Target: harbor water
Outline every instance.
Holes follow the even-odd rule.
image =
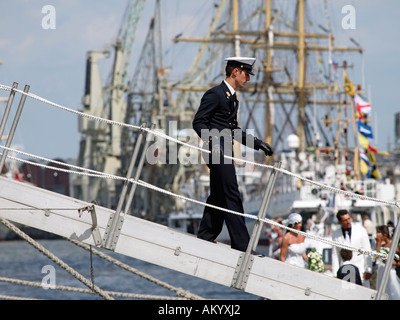
[[[102,299],[99,295],[86,293],[72,292],[47,288],[50,283],[59,286],[70,286],[87,289],[85,285],[25,241],[21,240],[0,242],[0,277],[10,278],[38,282],[44,286],[36,287],[0,282],[0,295],[14,296],[31,299],[60,300],[98,300]],[[87,251],[66,240],[43,240],[39,241],[43,246],[64,262],[88,279],[103,290],[140,294],[176,297],[175,293],[161,286],[157,285],[111,263],[94,254],[92,255]],[[220,285],[204,280],[109,251],[100,249],[106,254],[126,264],[175,287],[183,289],[207,299],[238,300],[259,300],[259,297],[231,288]],[[115,299],[125,299],[116,296]]]

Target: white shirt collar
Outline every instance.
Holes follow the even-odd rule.
[[[236,92],[235,91],[231,85],[225,80],[224,81],[227,86],[229,90],[232,95]]]

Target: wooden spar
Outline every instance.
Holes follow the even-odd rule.
[[[115,252],[219,284],[230,287],[243,253],[232,249],[224,244],[216,244],[199,239],[190,234],[180,232],[162,225],[131,216],[125,215]],[[78,209],[92,207],[93,204],[62,195],[24,183],[0,177],[0,217],[65,237],[75,239],[91,245],[96,245],[94,232],[99,232],[103,238],[110,215],[115,212],[110,209],[95,205],[95,220],[90,213]],[[252,261],[246,280],[244,291],[262,297],[270,299],[373,299],[376,291],[327,276],[265,257],[251,255]]]

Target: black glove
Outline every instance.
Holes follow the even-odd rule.
[[[272,147],[268,144],[264,142],[263,141],[260,145],[259,149],[260,149],[264,152],[266,156],[272,156],[273,152]]]

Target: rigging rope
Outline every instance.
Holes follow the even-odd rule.
[[[138,131],[142,131],[141,130],[159,137],[170,141],[204,153],[210,153],[210,150],[195,146],[172,137],[158,130],[155,130],[141,126],[123,123],[107,119],[74,110],[48,100],[29,92],[27,93],[21,90],[0,84],[0,89],[3,90],[9,91],[13,90],[21,94],[71,113],[94,120],[104,122],[110,125],[118,125]],[[390,201],[373,198],[329,186],[323,184],[306,178],[291,172],[282,168],[275,168],[271,165],[264,164],[251,161],[244,159],[224,155],[224,158],[230,159],[240,164],[247,164],[269,169],[274,169],[282,173],[319,187],[326,190],[362,200],[368,200],[378,202],[384,204],[396,206],[400,208],[400,201]],[[79,170],[83,170],[97,174],[106,175],[105,173],[100,173],[93,170],[71,165],[65,163],[47,159],[39,156],[36,156],[20,151],[9,149],[16,152],[33,157],[33,158],[56,163],[63,166],[73,167]],[[5,146],[4,149],[8,149]]]
[[[86,250],[90,251],[91,273],[91,282],[75,270],[42,246],[35,240],[30,237],[16,226],[5,219],[0,218],[0,222],[2,223],[21,237],[34,247],[84,284],[89,287],[89,289],[58,285],[51,289],[70,291],[81,293],[86,293],[97,294],[108,300],[113,300],[112,296],[141,299],[151,299],[166,300],[170,299],[179,300],[184,299],[201,300],[203,298],[181,288],[177,288],[148,275],[113,258],[97,250],[90,246],[73,239],[67,239],[72,243]],[[111,291],[105,291],[94,285],[92,263],[92,253],[93,253],[106,260],[145,279],[174,292],[183,298],[176,297],[142,294],[127,293]],[[5,282],[24,285],[43,287],[42,283],[24,280],[14,279],[4,277],[0,277],[0,281]],[[0,295],[0,299],[24,300],[29,298],[14,297],[10,296]]]
[[[94,177],[127,181],[158,192],[187,201],[209,207],[229,213],[242,216],[251,219],[256,220],[285,229],[297,233],[314,240],[322,242],[326,244],[350,250],[361,254],[365,254],[383,259],[387,259],[387,254],[374,251],[365,250],[361,248],[357,248],[341,243],[297,230],[278,223],[272,220],[266,218],[262,219],[256,216],[250,214],[242,213],[231,210],[213,205],[197,200],[180,195],[174,193],[140,180],[136,180],[132,178],[128,178],[99,172],[94,170],[87,170],[84,168],[79,168],[84,171],[88,171],[88,173],[74,171],[37,163],[9,156],[10,159],[23,162],[53,170],[60,171],[68,173]],[[8,149],[18,153],[18,150],[0,146],[0,148]],[[53,160],[47,159],[47,161],[51,162]]]
[[[105,254],[89,245],[83,243],[74,239],[66,239],[78,246],[86,250],[91,250],[95,254],[107,261],[112,263],[119,267],[124,269],[147,280],[167,289],[186,299],[194,299],[199,300],[203,298],[181,288],[177,288],[167,283],[153,277],[132,267]]]
[[[142,294],[127,293],[111,291],[105,291],[94,285],[93,277],[91,282],[69,266],[46,249],[35,240],[31,238],[25,233],[7,220],[0,218],[0,222],[9,228],[45,255],[88,287],[89,289],[58,285],[51,289],[70,291],[81,293],[85,293],[98,294],[102,297],[108,300],[113,300],[112,296],[142,299],[148,299],[169,300],[167,299],[181,300],[194,299],[199,300],[203,298],[181,288],[177,288],[148,275],[113,258],[112,258],[90,246],[73,239],[67,239],[72,243],[91,252],[108,261],[145,279],[174,292],[183,298],[176,297]],[[39,287],[43,287],[42,283],[24,280],[14,279],[4,277],[0,277],[0,281],[17,284]],[[8,296],[0,296],[0,299],[20,299],[24,300],[29,298],[24,298]]]
[[[0,217],[0,222],[13,231],[30,244],[54,262],[88,287],[92,289],[97,294],[107,300],[114,300],[109,294],[105,292],[101,289],[93,284],[89,281],[82,275],[72,268],[67,264],[63,261],[54,255],[48,250],[21,230],[7,220]]]
[[[117,297],[131,298],[140,299],[167,300],[186,300],[185,298],[181,298],[177,297],[156,295],[142,294],[129,293],[112,291],[103,291],[111,295]],[[0,281],[13,284],[30,286],[35,287],[42,288],[43,284],[40,282],[10,278],[6,277],[0,277]],[[79,293],[94,294],[93,290],[84,288],[73,287],[71,286],[57,285],[51,290],[56,290],[74,292]],[[4,299],[21,300],[31,299],[32,298],[27,298],[10,296],[0,295],[0,299]]]
[[[88,169],[51,160],[6,147],[0,146],[1,148],[32,157],[32,158],[39,159],[84,171],[86,172],[74,171],[65,169],[36,163],[9,156],[9,158],[31,164],[32,165],[39,166],[57,171],[90,176],[94,177],[111,179],[128,181],[181,199],[203,205],[212,207],[219,210],[257,220],[291,231],[330,245],[343,248],[363,254],[367,254],[373,256],[383,259],[387,258],[387,254],[356,248],[340,243],[290,228],[269,219],[261,219],[256,216],[232,211],[179,195],[173,193],[140,180],[129,179]],[[154,135],[202,152],[210,153],[210,151],[184,142],[169,136],[162,132],[143,127],[119,122],[95,116],[74,110],[50,101],[34,94],[24,92],[21,90],[0,84],[0,89],[8,91],[14,90],[14,91],[50,105],[89,119],[104,122],[110,125],[115,125],[122,126],[136,130],[141,130]],[[244,163],[269,169],[273,169],[290,176],[332,192],[338,193],[346,196],[363,200],[368,200],[400,208],[400,201],[390,201],[378,199],[354,193],[329,186],[308,179],[284,169],[275,167],[268,165],[224,155],[225,158],[230,159],[239,163]]]

